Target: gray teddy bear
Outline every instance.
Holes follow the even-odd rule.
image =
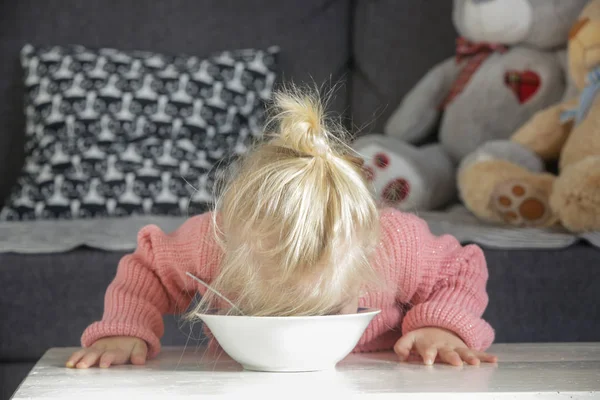
[[[454,0],[453,22],[460,35],[455,56],[442,62],[429,71],[407,95],[386,124],[384,131],[387,136],[371,135],[358,140],[354,147],[365,156],[375,189],[383,202],[401,209],[420,210],[435,209],[448,203],[456,194],[456,167],[463,158],[487,141],[508,138],[537,112],[559,101],[566,92],[566,67],[565,48],[570,28],[588,0]],[[433,134],[439,122],[439,139],[433,144],[419,146]],[[378,173],[384,163],[386,173]]]

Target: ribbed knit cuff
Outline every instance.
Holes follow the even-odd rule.
[[[494,332],[490,325],[482,319],[464,312],[464,310],[456,307],[431,303],[425,303],[416,306],[407,313],[402,324],[403,334],[422,328],[429,327],[436,327],[446,329],[453,332],[461,338],[469,348],[480,351],[484,351],[494,342]]]
[[[101,322],[96,322],[89,326],[84,332],[81,339],[81,343],[83,347],[88,347],[98,340],[106,337],[123,336],[135,337],[145,341],[148,346],[148,358],[154,358],[159,354],[161,347],[159,338],[153,333],[151,329],[146,328],[123,323],[110,323],[99,321]]]

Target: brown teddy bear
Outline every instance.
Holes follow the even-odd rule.
[[[483,220],[506,223],[517,226],[543,227],[560,223],[566,228],[574,232],[582,232],[600,230],[600,0],[591,0],[585,8],[569,34],[568,53],[568,66],[573,83],[579,90],[579,96],[539,112],[507,141],[499,141],[487,143],[462,161],[458,174],[458,184],[461,198],[469,210]],[[559,175],[555,176],[543,170],[545,163],[559,159]]]

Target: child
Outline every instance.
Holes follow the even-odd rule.
[[[364,352],[394,349],[402,361],[414,353],[430,365],[436,360],[454,365],[495,362],[497,358],[484,352],[493,341],[494,331],[481,317],[488,301],[486,286],[488,274],[482,251],[474,245],[463,247],[451,236],[434,237],[420,218],[391,209],[378,210],[363,173],[361,162],[344,143],[343,131],[334,131],[324,124],[322,107],[319,98],[295,91],[277,93],[275,100],[275,129],[243,159],[227,182],[216,202],[216,211],[191,218],[172,234],[165,234],[157,226],[147,226],[139,233],[137,250],[120,261],[116,277],[106,292],[104,318],[86,328],[82,338],[83,349],[73,354],[66,363],[68,367],[84,368],[128,363],[141,364],[159,353],[163,326],[163,315],[177,313],[188,308],[196,291],[203,295],[197,311],[214,303],[218,299],[185,273],[190,272],[233,300],[243,314],[256,316],[321,315],[356,312],[357,307],[373,307],[383,310],[366,330],[355,351]]]

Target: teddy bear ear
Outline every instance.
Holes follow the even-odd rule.
[[[569,40],[571,40],[576,37],[579,32],[580,32],[582,28],[590,22],[590,19],[586,17],[579,20],[572,26],[570,31],[569,34]]]
[[[452,15],[453,23],[456,29],[460,36],[465,36],[466,34],[464,27],[466,22],[463,20],[464,16],[464,12],[463,11],[467,0],[453,0],[453,9]]]
[[[533,25],[530,36],[527,40],[528,44],[544,49],[553,48],[566,45],[570,30],[579,18],[580,13],[589,2],[589,0],[528,0],[533,8]]]

